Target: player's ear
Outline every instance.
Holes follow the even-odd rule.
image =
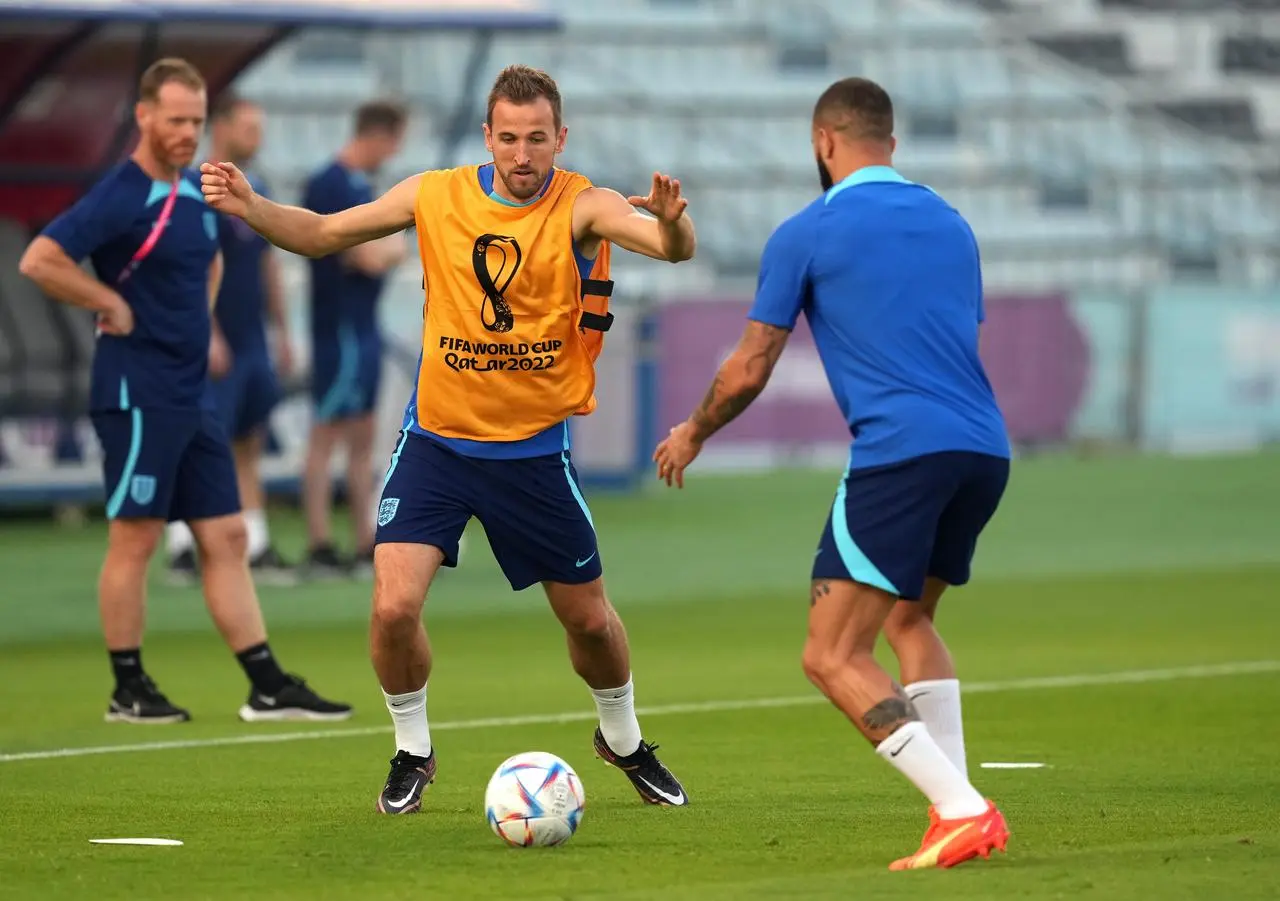
[[[135,106],[135,122],[140,128],[148,121],[151,110],[151,105],[144,101],[139,101]]]
[[[567,136],[567,126],[562,126],[559,131],[555,146],[555,152],[559,154],[564,152]]]
[[[895,153],[897,148],[897,143],[896,136],[891,135],[889,141],[889,149],[891,154]]]
[[[493,141],[491,128],[488,123],[482,123],[482,127],[487,151],[493,154]]]

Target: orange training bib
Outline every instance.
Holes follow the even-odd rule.
[[[589,414],[595,407],[595,362],[612,317],[609,313],[609,244],[603,241],[588,280],[583,280],[573,248],[572,215],[576,196],[592,185],[583,175],[556,169],[544,194],[527,206],[506,206],[490,198],[480,186],[478,165],[423,173],[414,211],[425,278],[423,350],[417,385],[417,417],[421,428],[444,437],[484,441],[514,441],[530,437],[574,415]]]

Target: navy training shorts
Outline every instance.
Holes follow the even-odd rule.
[[[240,505],[234,463],[225,430],[211,410],[130,409],[93,412],[91,418],[102,449],[107,518],[154,519],[191,522],[239,513]]]
[[[919,600],[927,577],[935,577],[954,587],[968,582],[978,538],[998,507],[1009,479],[1010,463],[1006,458],[971,452],[944,452],[925,455],[896,463],[846,471],[820,541],[812,572],[812,579],[849,579],[884,590],[906,600]]]
[[[270,355],[263,351],[234,356],[231,370],[222,379],[211,379],[211,387],[215,400],[219,419],[224,431],[234,440],[240,440],[249,436],[268,422],[271,413],[281,398],[281,390]]]
[[[405,429],[392,458],[379,504],[375,544],[406,543],[436,546],[444,553],[446,566],[456,566],[459,540],[473,515],[481,523],[497,562],[514,590],[519,591],[539,582],[578,584],[594,581],[603,574],[594,525],[568,452],[520,459],[485,459],[463,456],[424,435]]]
[[[324,423],[356,418],[372,414],[376,408],[381,380],[383,350],[381,338],[375,333],[361,334],[343,325],[335,339],[313,338],[311,388],[315,420]]]

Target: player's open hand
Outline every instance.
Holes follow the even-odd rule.
[[[247,215],[249,204],[256,195],[248,180],[238,167],[228,162],[201,164],[201,187],[205,198],[210,207],[220,212],[243,218]]]
[[[98,312],[96,325],[98,333],[115,336],[126,336],[132,333],[135,326],[135,322],[132,309],[123,298],[117,297],[115,302],[110,306]]]
[[[674,483],[676,487],[683,488],[683,471],[696,459],[702,448],[702,442],[696,439],[693,425],[686,421],[670,430],[668,437],[660,443],[654,453],[653,458],[657,465],[658,478],[670,486]]]
[[[651,191],[647,197],[632,196],[627,199],[631,205],[647,211],[663,222],[668,223],[674,222],[682,216],[688,205],[688,199],[681,197],[680,181],[659,173],[654,173]]]

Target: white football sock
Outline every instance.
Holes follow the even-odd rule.
[[[181,521],[176,521],[167,524],[165,532],[167,553],[171,560],[187,550],[192,550],[194,546],[194,538],[187,524]]]
[[[955,819],[981,815],[987,808],[987,803],[942,751],[923,722],[913,721],[901,727],[877,746],[876,753],[894,766],[928,797],[942,819]]]
[[[915,707],[921,719],[939,746],[960,772],[967,776],[967,766],[962,719],[960,683],[958,679],[920,681],[905,686],[905,690]]]
[[[612,689],[591,689],[599,715],[600,730],[608,746],[616,755],[625,757],[638,750],[642,737],[634,706],[633,681],[629,678],[625,685]]]
[[[251,561],[268,548],[269,542],[269,534],[266,511],[262,509],[245,509],[243,513],[248,539],[248,557]]]
[[[431,739],[426,711],[426,699],[427,685],[417,691],[401,694],[391,694],[384,692],[386,703],[394,724],[397,749],[424,758],[430,756],[432,749]]]

